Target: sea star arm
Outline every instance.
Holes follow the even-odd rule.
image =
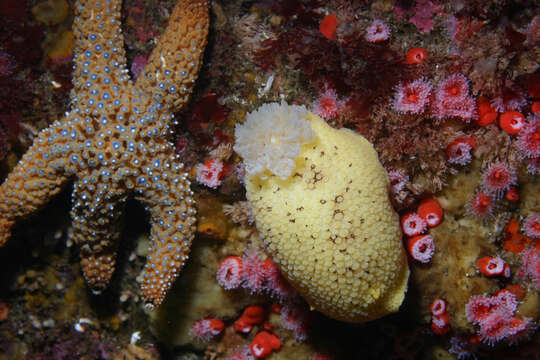
[[[28,150],[0,187],[0,247],[4,245],[11,233],[11,228],[17,219],[26,217],[47,203],[50,198],[58,193],[71,174],[75,171],[73,165],[69,159],[70,150],[66,150],[66,145],[71,137],[77,137],[77,133],[62,128],[60,122],[56,122],[48,128],[40,132],[33,144]]]
[[[136,199],[144,203],[146,208],[150,215],[151,227],[151,242],[147,262],[143,271],[141,288],[146,305],[151,308],[160,304],[186,261],[188,256],[195,229],[195,210],[187,174],[182,173],[183,164],[177,162],[175,155],[167,156],[154,156],[146,167],[142,167],[147,169],[147,173],[137,179],[136,189],[137,194]],[[149,181],[152,177],[153,181]]]
[[[120,235],[120,225],[127,197],[126,192],[121,189],[118,183],[111,182],[108,173],[101,173],[97,170],[80,176],[79,180],[75,182],[72,197],[72,208],[71,213],[73,228],[71,237],[81,248],[81,267],[87,283],[94,293],[99,293],[107,287],[115,268],[116,256]]]
[[[197,77],[201,65],[209,27],[208,0],[179,0],[171,14],[168,25],[150,56],[149,60],[135,86],[138,91],[149,95],[157,103],[173,110],[178,110],[188,102],[191,91]]]
[[[122,92],[119,85],[131,83],[127,68],[121,24],[121,0],[77,0],[75,7],[75,17],[73,25],[73,31],[75,38],[73,80],[74,78],[73,105],[92,105],[85,102],[87,96],[91,95],[93,100],[99,103],[101,99],[104,103],[113,98],[118,99]],[[91,91],[99,91],[95,94],[88,94]]]
[[[178,162],[174,147],[167,139],[173,111],[187,102],[201,64],[208,30],[208,0],[180,0],[173,12],[168,26],[151,56],[142,79],[134,86],[127,73],[120,23],[120,0],[77,0],[74,24],[75,50],[71,110],[60,122],[56,122],[40,133],[34,143],[0,188],[0,247],[5,243],[16,220],[28,215],[46,203],[71,176],[76,177],[73,198],[73,240],[81,246],[81,265],[90,289],[100,291],[106,287],[114,270],[119,237],[119,225],[127,196],[134,190],[137,198],[145,203],[151,217],[151,245],[142,278],[142,293],[149,307],[159,305],[186,261],[195,232],[194,203],[186,174],[180,174],[184,166]]]

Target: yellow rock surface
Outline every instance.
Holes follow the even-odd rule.
[[[388,199],[388,178],[385,170],[380,163],[376,152],[368,141],[359,135],[347,129],[334,130],[317,116],[307,111],[307,118],[315,135],[314,140],[301,146],[300,154],[295,160],[296,166],[291,176],[284,180],[273,174],[261,177],[257,175],[246,177],[247,197],[254,213],[257,227],[263,238],[266,249],[288,279],[313,308],[335,319],[351,322],[362,322],[372,320],[398,310],[404,298],[409,272],[406,256],[402,244],[398,215],[394,211]]]

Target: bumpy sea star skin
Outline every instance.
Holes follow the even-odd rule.
[[[136,83],[130,79],[127,69],[121,29],[121,0],[78,0],[73,28],[76,39],[71,109],[63,118],[42,131],[18,164],[0,187],[0,247],[6,242],[16,221],[38,210],[71,179],[75,179],[72,201],[73,238],[81,247],[81,265],[88,285],[95,292],[100,292],[107,286],[114,270],[120,222],[128,196],[133,193],[136,199],[144,203],[151,216],[151,243],[141,287],[146,304],[151,307],[160,304],[187,258],[194,232],[195,210],[189,183],[172,145],[167,139],[171,131],[168,126],[174,122],[173,113],[186,104],[199,71],[205,46],[209,23],[207,0],[180,0],[172,12],[168,26],[161,37]]]

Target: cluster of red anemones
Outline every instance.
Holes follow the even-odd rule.
[[[525,118],[523,111],[529,103],[526,93],[515,85],[508,86],[503,89],[501,96],[495,97],[491,101],[486,97],[480,95],[477,99],[478,116],[475,120],[478,125],[483,126],[487,126],[497,121],[500,128],[515,139],[519,152],[523,159],[527,161],[527,169],[529,173],[536,175],[540,173],[540,97],[538,91],[540,80],[540,76],[534,75],[530,77],[527,88],[528,94],[532,102],[530,108],[530,114]]]
[[[176,152],[181,153],[188,163],[196,162],[197,153],[210,152],[204,161],[197,164],[192,168],[192,174],[196,179],[198,183],[216,190],[235,170],[235,165],[229,159],[233,151],[226,152],[227,147],[235,141],[228,131],[224,129],[230,110],[227,106],[221,104],[217,94],[210,91],[196,101],[192,107],[182,115],[186,120],[183,125],[184,134],[180,133],[175,142]]]
[[[274,262],[270,259],[263,259],[260,253],[255,250],[251,249],[246,251],[243,257],[235,256],[227,256],[220,264],[216,276],[217,281],[224,289],[229,290],[235,289],[241,286],[253,293],[261,294],[265,293],[282,301],[293,299],[297,296],[296,291],[283,276]]]
[[[447,333],[450,329],[450,316],[448,312],[448,305],[446,301],[441,298],[437,298],[431,303],[430,307],[430,311],[432,315],[431,322],[431,327],[434,333],[441,335]]]
[[[467,204],[467,212],[472,215],[480,219],[485,220],[493,216],[499,202],[503,198],[511,204],[518,202],[520,198],[517,183],[517,174],[516,170],[505,163],[501,161],[495,161],[488,165],[482,174],[482,180],[481,184]]]
[[[403,234],[407,237],[406,242],[406,247],[411,258],[422,263],[428,263],[434,254],[435,250],[435,244],[432,236],[425,233],[428,229],[439,225],[443,217],[443,210],[440,204],[434,197],[423,199],[419,205],[416,211],[412,211],[407,213],[401,217],[401,226]]]
[[[309,326],[311,322],[311,314],[306,304],[301,301],[293,287],[286,281],[273,261],[269,259],[265,259],[261,253],[254,249],[248,249],[242,257],[236,256],[229,256],[222,260],[219,266],[216,277],[219,284],[227,291],[241,287],[248,289],[253,294],[268,294],[279,302],[271,305],[271,312],[280,315],[281,324],[284,329],[290,330],[297,341],[306,341],[308,334]],[[250,334],[256,325],[259,331],[249,346],[236,352],[230,359],[264,358],[280,347],[278,337],[272,333],[272,326],[267,322],[268,312],[262,305],[252,305],[245,308],[239,318],[235,320],[232,326],[237,333]]]
[[[466,122],[473,120],[480,126],[487,126],[496,122],[501,129],[514,138],[520,154],[527,163],[527,171],[535,176],[540,173],[540,112],[540,103],[538,91],[538,85],[528,87],[529,96],[533,101],[530,108],[531,114],[526,118],[522,112],[528,104],[527,96],[524,91],[514,85],[505,87],[501,96],[491,100],[484,96],[480,96],[475,100],[470,92],[468,79],[462,74],[455,73],[438,83],[434,89],[427,79],[421,78],[405,83],[401,83],[396,86],[391,101],[391,105],[395,111],[404,114],[422,114],[429,109],[431,115],[437,119],[452,118],[460,119]],[[470,211],[484,218],[489,216],[492,212],[492,208],[484,206],[474,206],[487,201],[478,201],[486,195],[497,198],[508,190],[507,201],[514,202],[518,200],[517,191],[513,186],[516,182],[515,169],[509,169],[507,165],[499,163],[491,167],[485,172],[483,187],[476,200],[471,201]],[[473,138],[464,136],[455,140],[447,146],[446,152],[449,163],[457,165],[468,165],[472,159],[472,151],[477,147]],[[429,56],[423,48],[413,48],[407,53],[406,60],[407,65],[415,66],[422,63]],[[535,77],[533,82],[538,83],[540,77]]]
[[[481,341],[489,345],[493,345],[498,342],[505,340],[512,342],[516,340],[530,329],[531,325],[531,319],[527,318],[522,319],[514,316],[518,303],[517,296],[507,289],[503,289],[491,296],[483,295],[471,297],[466,305],[466,314],[469,321],[474,324],[480,327],[478,334]]]
[[[281,345],[281,341],[275,333],[273,328],[268,321],[269,311],[264,307],[260,305],[251,305],[244,308],[243,313],[232,323],[232,328],[236,333],[248,335],[256,328],[256,334],[250,342],[248,346],[241,348],[227,359],[254,359],[265,358],[275,351],[280,349]],[[280,315],[282,328],[292,331],[294,336],[297,341],[306,341],[309,326],[311,321],[311,314],[307,306],[299,303],[291,303],[283,305],[277,304],[272,304],[271,311],[276,314]],[[216,336],[222,333],[226,326],[223,321],[215,318],[206,318],[195,322],[192,329],[192,333],[200,340],[207,341]]]
[[[477,100],[478,116],[475,120],[478,125],[483,126],[487,126],[493,123],[498,119],[498,124],[501,129],[510,135],[516,135],[522,130],[525,125],[525,118],[521,110],[527,103],[526,97],[523,91],[515,89],[515,91],[511,93],[517,96],[514,98],[508,98],[504,102],[502,97],[495,98],[490,101],[486,96],[479,96]],[[531,109],[534,114],[536,109]]]
[[[265,358],[273,352],[281,347],[281,343],[278,337],[272,331],[272,327],[267,320],[268,313],[265,308],[259,305],[250,305],[245,308],[239,318],[234,321],[232,328],[237,332],[243,334],[249,334],[255,326],[259,326],[259,330],[250,343],[248,349],[242,349],[228,359],[255,359]],[[192,329],[193,335],[200,340],[207,341],[222,333],[226,326],[222,320],[214,318],[205,318],[194,322]]]
[[[233,323],[233,328],[236,332],[244,334],[249,334],[252,330],[254,326],[258,326],[259,330],[249,345],[249,349],[248,353],[255,358],[265,358],[270,355],[273,351],[277,350],[281,347],[281,343],[278,337],[272,332],[273,328],[267,320],[268,313],[265,308],[259,305],[252,305],[246,307],[239,318]]]
[[[394,110],[400,113],[419,114],[424,112],[430,103],[431,113],[436,119],[451,118],[458,118],[464,121],[468,122],[477,116],[476,109],[476,103],[469,91],[469,84],[467,78],[462,74],[457,73],[450,76],[438,84],[433,93],[431,84],[426,79],[420,79],[404,84],[399,84],[395,89],[392,104]],[[427,54],[419,51],[414,54],[408,55],[406,62],[416,63],[416,57],[420,63]]]
[[[515,85],[508,86],[503,89],[501,96],[491,100],[484,96],[480,96],[475,100],[470,93],[468,80],[463,74],[455,73],[440,82],[433,91],[431,83],[422,78],[406,83],[400,83],[395,89],[391,104],[395,111],[405,114],[420,114],[425,112],[429,105],[431,115],[438,119],[449,118],[458,118],[468,123],[472,118],[479,126],[487,126],[496,122],[503,131],[516,138],[516,143],[520,153],[527,162],[527,169],[529,173],[535,175],[540,173],[540,103],[538,91],[535,86],[529,86],[529,96],[533,101],[530,108],[531,114],[526,118],[521,111],[528,105],[527,94]],[[471,137],[463,137],[456,140],[446,147],[446,153],[450,164],[467,165],[472,159],[471,151],[477,146]],[[491,191],[495,198],[507,190],[515,180],[512,176],[513,168],[505,173],[511,177],[497,177],[502,171],[494,170],[495,177],[484,183],[484,190]],[[406,63],[413,66],[421,63],[429,56],[423,48],[413,48],[407,53]],[[507,199],[512,202],[518,191],[513,190]],[[481,212],[486,208],[480,208],[479,216],[489,215],[490,211]],[[490,187],[491,183],[500,188],[494,190]],[[538,76],[533,82],[538,83]],[[473,214],[476,207],[471,207]]]

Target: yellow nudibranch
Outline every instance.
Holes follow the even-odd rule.
[[[302,106],[290,106],[283,102],[266,104],[248,114],[244,123],[237,125],[235,151],[243,158],[246,169],[245,183],[249,202],[266,250],[285,276],[313,308],[334,319],[351,322],[363,322],[375,319],[398,310],[405,296],[409,274],[406,255],[403,248],[398,216],[391,206],[388,195],[389,179],[373,147],[365,138],[347,129],[334,130],[320,118]]]

